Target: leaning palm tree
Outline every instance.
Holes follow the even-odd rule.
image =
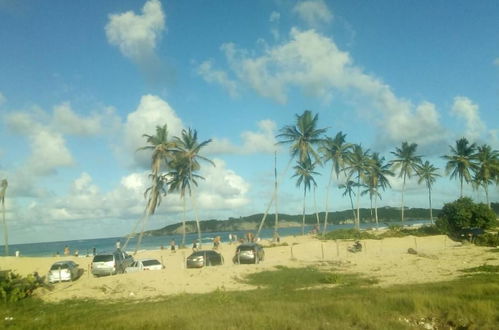
[[[460,197],[463,197],[463,181],[469,182],[472,181],[472,176],[471,171],[475,170],[477,166],[475,160],[476,143],[471,144],[466,138],[462,138],[458,140],[457,139],[455,147],[449,146],[451,150],[451,154],[442,156],[447,160],[446,169],[446,173],[450,174],[450,179],[459,178],[460,184]]]
[[[366,183],[367,181],[368,190],[371,201],[371,210],[374,197],[374,204],[376,227],[378,228],[379,224],[378,220],[377,203],[378,198],[382,199],[381,198],[380,188],[384,191],[387,187],[391,187],[387,176],[393,176],[394,174],[390,169],[390,164],[385,162],[385,157],[380,157],[379,153],[374,152],[371,156],[369,163],[367,178]]]
[[[343,193],[342,196],[344,196],[348,195],[350,200],[351,208],[354,220],[356,217],[355,211],[353,203],[352,195],[355,195],[354,187],[356,187],[356,183],[352,180],[347,180],[344,184],[340,184],[338,187],[339,189],[343,189]]]
[[[6,256],[10,255],[9,254],[8,245],[8,231],[6,219],[5,214],[5,200],[6,190],[8,186],[8,181],[5,179],[3,179],[0,184],[0,202],[2,206],[2,215],[4,230],[4,243],[5,249],[4,251]]]
[[[154,214],[156,208],[159,204],[159,200],[162,190],[167,182],[165,177],[161,173],[162,167],[166,169],[169,160],[173,158],[176,145],[174,141],[168,139],[168,134],[167,125],[166,125],[156,127],[156,135],[151,135],[143,134],[146,140],[149,145],[136,149],[138,150],[152,150],[151,171],[150,177],[151,179],[151,187],[146,190],[146,195],[149,194],[144,214],[139,221],[142,223],[141,230],[137,243],[136,251],[140,248],[140,244],[143,236],[143,232],[150,215]],[[135,228],[127,239],[124,248],[126,247],[131,237],[131,235],[135,233]],[[138,223],[133,227],[137,227]]]
[[[328,217],[328,212],[329,194],[332,183],[333,173],[335,173],[338,180],[341,171],[345,168],[346,161],[350,152],[352,145],[347,143],[345,139],[346,135],[339,131],[334,138],[327,137],[322,144],[319,149],[322,155],[323,162],[331,162],[331,170],[328,184],[326,189],[325,212],[324,224],[323,231],[323,235],[325,235],[327,229]]]
[[[361,145],[354,144],[352,151],[348,158],[347,166],[344,170],[348,172],[348,180],[354,176],[356,177],[357,193],[357,200],[356,204],[357,212],[355,220],[355,226],[357,230],[360,230],[360,191],[361,183],[365,182],[368,174],[370,163],[369,153],[369,149],[364,151]]]
[[[478,146],[476,155],[477,165],[475,169],[475,177],[479,185],[483,187],[485,192],[487,205],[491,208],[489,199],[488,186],[493,183],[494,178],[499,175],[499,151],[493,149],[488,145],[485,144],[481,146]]]
[[[436,178],[441,175],[436,172],[440,169],[437,168],[428,161],[426,161],[419,165],[417,169],[417,174],[419,178],[418,180],[418,184],[425,183],[428,189],[430,216],[431,223],[433,224],[432,205],[431,191],[432,185],[436,182]]]
[[[326,132],[326,128],[317,129],[318,113],[313,117],[311,111],[307,110],[301,115],[296,115],[296,122],[294,125],[290,125],[283,127],[277,137],[282,139],[278,144],[291,144],[290,151],[293,159],[297,157],[299,162],[321,163],[319,154],[317,152],[314,147],[320,144],[323,140],[322,135]]]
[[[297,177],[296,187],[300,187],[303,182],[304,193],[303,197],[302,232],[302,236],[304,233],[305,221],[306,199],[306,194],[308,189],[309,191],[312,184],[315,186],[317,185],[314,176],[320,174],[314,171],[315,164],[313,164],[308,160],[304,162],[297,162],[296,166],[294,167],[295,173],[292,177]]]
[[[197,130],[190,128],[186,130],[182,130],[180,137],[175,137],[174,140],[177,146],[176,153],[176,158],[184,159],[181,161],[186,167],[189,181],[195,183],[193,178],[198,177],[195,173],[200,170],[201,166],[199,162],[201,160],[209,163],[214,166],[216,165],[213,161],[199,154],[202,149],[212,141],[211,139],[200,142],[198,140]],[[194,205],[195,217],[198,235],[198,242],[201,243],[201,231],[195,197],[191,194],[191,190],[189,190],[189,195]]]
[[[421,156],[416,155],[417,144],[413,143],[403,142],[400,148],[397,147],[395,151],[391,152],[396,158],[389,162],[394,170],[399,170],[398,178],[403,177],[402,193],[401,206],[401,221],[404,222],[404,193],[405,191],[406,179],[411,178],[412,174],[417,171],[417,166],[421,161]]]

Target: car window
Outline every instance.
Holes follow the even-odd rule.
[[[98,255],[94,257],[93,262],[106,262],[113,261],[113,255]]]
[[[239,246],[238,249],[240,251],[248,251],[257,249],[254,247],[256,246],[248,245],[241,245],[243,246]]]
[[[68,264],[54,264],[53,266],[52,264],[51,270],[58,270],[59,268],[62,269],[66,269],[70,268],[68,266]]]
[[[143,266],[149,266],[156,265],[160,265],[160,262],[156,260],[146,260],[142,262]]]

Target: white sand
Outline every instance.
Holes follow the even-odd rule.
[[[121,298],[140,299],[174,294],[211,292],[217,289],[230,290],[244,290],[254,288],[237,280],[250,273],[273,269],[277,265],[300,267],[310,265],[319,265],[324,268],[344,272],[358,273],[377,278],[381,287],[396,284],[434,282],[452,279],[462,274],[459,270],[484,264],[499,265],[499,254],[488,252],[489,248],[481,247],[453,242],[445,236],[392,238],[381,240],[363,240],[364,250],[359,253],[349,253],[346,248],[351,245],[353,241],[323,242],[308,236],[283,237],[280,242],[286,242],[290,245],[265,249],[265,260],[257,265],[233,265],[232,260],[236,245],[221,244],[220,251],[225,259],[225,265],[200,269],[186,269],[184,260],[192,251],[187,249],[173,253],[168,250],[140,251],[135,258],[156,258],[163,261],[167,269],[159,271],[149,271],[96,278],[90,274],[89,269],[92,257],[69,258],[59,257],[0,257],[0,269],[9,269],[24,275],[37,271],[41,275],[45,275],[53,262],[70,259],[77,262],[85,271],[81,278],[73,282],[57,283],[52,291],[40,289],[35,293],[46,301],[56,301],[75,298],[117,299]],[[409,248],[417,249],[418,255],[406,253]]]

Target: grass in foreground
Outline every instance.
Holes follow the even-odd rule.
[[[247,277],[249,283],[260,285],[260,289],[242,292],[227,292],[222,289],[209,294],[187,294],[160,298],[155,301],[123,301],[107,302],[88,300],[70,300],[60,303],[45,303],[30,299],[12,305],[0,306],[0,327],[16,329],[216,329],[417,329],[418,322],[425,322],[441,329],[451,328],[474,329],[495,329],[499,321],[499,279],[495,273],[482,273],[472,274],[454,281],[421,285],[405,285],[388,288],[365,287],[365,282],[359,277],[348,285],[331,288],[310,288],[324,280],[324,272],[308,268],[294,269],[280,268],[273,272],[266,272]],[[341,275],[347,278],[338,277],[338,283],[348,282],[348,275]],[[290,285],[278,285],[279,280]]]

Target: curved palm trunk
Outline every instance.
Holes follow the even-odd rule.
[[[373,199],[371,194],[370,197],[370,215],[371,223],[374,219],[373,218]]]
[[[375,215],[376,227],[378,230],[379,226],[378,218],[377,205],[377,200],[378,196],[377,194],[373,197],[375,197],[374,200]]]
[[[275,160],[274,165],[274,181],[275,199],[275,221],[273,237],[273,238],[275,242],[279,236],[278,231],[279,225],[278,204],[278,190],[277,169],[277,151],[275,151],[275,155],[274,160]]]
[[[183,206],[183,212],[182,231],[182,243],[181,247],[183,248],[185,247],[186,233],[186,205],[185,194],[182,198]]]
[[[434,224],[432,212],[432,208],[431,195],[431,188],[429,188],[429,202],[430,212],[430,216],[431,224]]]
[[[305,215],[306,199],[306,189],[305,187],[304,192],[303,206],[302,221],[302,235],[304,235],[305,219]]]
[[[4,230],[4,243],[5,248],[4,253],[5,251],[5,256],[7,256],[9,255],[8,238],[8,231],[6,219],[5,214],[5,203],[3,199],[2,200],[2,214]],[[4,197],[3,195],[2,197]]]
[[[316,215],[317,223],[317,230],[320,231],[320,221],[318,212],[317,208],[316,195],[316,188],[314,185],[314,207]]]
[[[349,196],[351,204],[351,208],[353,216],[354,222],[356,218],[355,208],[354,210],[354,207],[353,201],[350,189],[349,192]]]
[[[328,184],[326,190],[325,212],[324,223],[324,227],[322,233],[322,235],[325,235],[327,229],[328,219],[328,210],[329,194],[332,183],[333,173],[334,168],[332,167]]]
[[[402,194],[401,209],[401,218],[402,224],[404,221],[404,195],[406,179],[406,173],[404,173],[403,180]]]
[[[360,176],[359,174],[357,185],[357,207],[356,224],[356,229],[359,230],[360,230]]]

